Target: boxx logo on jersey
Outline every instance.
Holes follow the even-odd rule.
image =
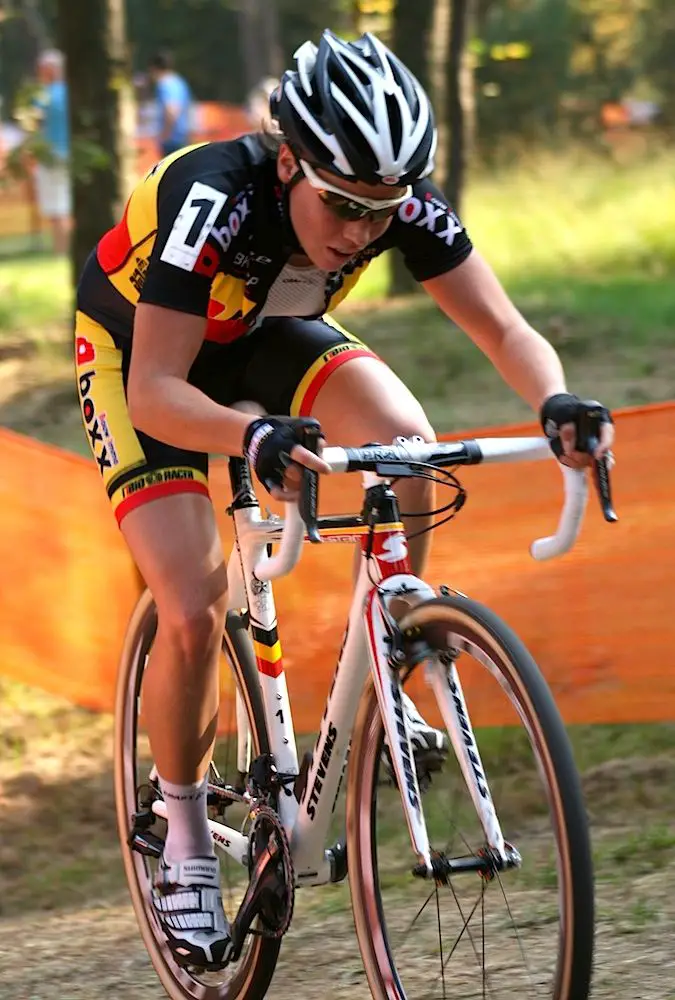
[[[116,447],[108,425],[106,412],[98,412],[91,395],[91,391],[96,372],[94,368],[79,374],[78,383],[83,417],[91,448],[102,476],[107,470],[119,464],[119,460]],[[82,338],[87,345],[86,339]]]
[[[419,227],[427,229],[441,239],[445,240],[447,246],[452,246],[456,235],[463,231],[463,227],[457,215],[444,204],[440,203],[437,199],[430,197],[424,201],[413,195],[402,204],[398,210],[399,219],[405,223],[412,223]]]
[[[248,196],[244,195],[240,200],[233,208],[228,217],[227,224],[219,228],[214,227],[211,231],[212,238],[215,239],[225,252],[229,249],[233,239],[237,236],[245,219],[251,214]]]

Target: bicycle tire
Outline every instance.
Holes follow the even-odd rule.
[[[594,936],[594,887],[589,831],[582,790],[567,733],[548,686],[530,653],[509,627],[484,606],[459,594],[426,601],[405,614],[400,626],[421,628],[424,640],[439,653],[448,648],[448,633],[470,640],[494,662],[517,703],[532,746],[542,766],[562,882],[559,897],[558,949],[549,1000],[587,1000],[592,974]],[[383,728],[372,680],[364,691],[353,732],[347,795],[347,839],[353,916],[363,962],[374,1000],[408,997],[394,959],[382,902],[382,882],[378,865],[376,838],[378,779]],[[468,996],[464,988],[446,995]],[[443,973],[443,997],[447,982]]]
[[[156,923],[149,899],[149,875],[146,859],[128,846],[131,818],[137,807],[136,747],[137,739],[137,712],[145,662],[154,638],[157,620],[156,608],[147,589],[141,596],[131,617],[125,638],[117,679],[114,738],[115,793],[118,830],[126,878],[139,929],[153,966],[168,996],[173,1000],[261,1000],[268,990],[276,966],[281,940],[256,935],[238,964],[232,966],[233,978],[226,986],[204,986],[173,961],[161,931]],[[254,656],[248,635],[246,617],[230,611],[223,637],[223,653],[229,662],[246,707],[254,754],[270,752],[262,700]]]

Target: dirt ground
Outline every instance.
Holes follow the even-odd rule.
[[[105,906],[41,916],[24,916],[0,922],[0,996],[5,1000],[100,1000],[114,996],[118,1000],[161,1000],[165,995],[153,971],[139,937],[130,906],[123,896]],[[598,911],[595,983],[593,993],[594,1000],[673,1000],[675,994],[675,869],[632,878],[627,868],[621,881],[601,881],[598,887]],[[337,913],[308,920],[299,915],[287,936],[268,998],[282,1000],[296,995],[308,1000],[331,997],[337,1000],[365,1000],[369,995],[349,914]]]

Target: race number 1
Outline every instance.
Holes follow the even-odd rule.
[[[227,199],[226,194],[200,182],[194,182],[177,216],[161,255],[161,260],[187,271],[192,271],[202,248],[213,225]]]

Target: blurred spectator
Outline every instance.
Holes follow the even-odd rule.
[[[252,129],[256,131],[269,128],[270,124],[269,105],[270,96],[279,83],[279,80],[273,77],[265,77],[249,93],[246,100],[246,110]]]
[[[42,87],[34,102],[40,116],[39,133],[41,144],[35,175],[36,193],[39,212],[42,218],[48,221],[52,230],[54,251],[61,255],[68,251],[70,229],[71,203],[70,176],[68,160],[70,149],[67,84],[64,79],[64,58],[62,53],[54,48],[43,52],[38,58],[37,68],[38,80]]]
[[[149,74],[155,85],[155,91],[159,109],[160,129],[158,139],[162,158],[190,143],[190,126],[192,97],[188,84],[173,68],[172,56],[167,52],[158,52],[150,62]]]

